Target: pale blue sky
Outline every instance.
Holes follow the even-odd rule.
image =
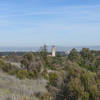
[[[75,46],[100,45],[100,0],[0,0],[0,46],[19,46],[17,47],[24,46],[39,46],[45,44],[50,45],[55,44],[53,45],[68,46]]]

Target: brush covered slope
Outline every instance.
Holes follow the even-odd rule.
[[[19,57],[20,56],[15,55],[11,56],[8,56],[4,58],[0,58],[0,71],[1,69],[0,76],[0,98],[2,98],[2,100],[100,100],[100,55],[99,51],[95,51],[84,48],[79,52],[75,49],[72,49],[72,50],[68,56],[64,56],[60,55],[55,57],[48,56],[48,52],[45,48],[41,48],[43,49],[38,53],[33,53],[31,52]]]

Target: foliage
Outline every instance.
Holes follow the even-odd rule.
[[[36,78],[36,76],[34,72],[30,71],[29,73],[28,71],[28,77],[26,78],[32,79]]]
[[[61,91],[59,91],[59,96],[55,97],[58,99],[56,100],[97,100],[99,96],[97,90],[98,92],[98,89],[96,81],[97,81],[96,78],[96,73],[91,72],[79,67],[78,65],[74,63],[70,63],[67,67],[67,74],[68,72],[66,79],[65,81],[64,79],[65,83],[61,86]]]
[[[93,72],[95,72],[97,68],[98,64],[98,63],[95,56],[94,52],[93,52],[87,48],[83,48],[79,53],[76,49],[72,49],[72,50],[68,56],[68,59],[73,62],[77,62],[75,63],[79,64],[79,66],[87,69]]]
[[[45,44],[44,46],[40,48],[40,53],[41,57],[45,60],[47,59],[48,51],[47,50],[47,46]]]
[[[44,94],[40,96],[40,100],[50,99],[51,97],[55,100],[98,100],[98,99],[100,96],[100,57],[97,55],[100,55],[99,52],[90,50],[88,48],[84,48],[80,51],[78,51],[75,49],[73,49],[67,57],[60,56],[54,57],[48,57],[48,53],[46,45],[45,46],[41,48],[40,52],[38,54],[30,52],[31,53],[26,53],[25,55],[21,57],[21,68],[19,68],[15,66],[10,63],[8,63],[2,59],[0,57],[0,69],[7,73],[12,75],[16,75],[18,78],[23,79],[27,78],[30,79],[35,79],[39,77],[42,77],[48,80],[48,90],[50,94],[51,95],[46,95]]]
[[[37,78],[37,76],[34,72],[30,71],[29,72],[25,70],[19,70],[16,74],[17,78],[22,79],[28,78],[29,79],[33,79]]]
[[[58,77],[56,73],[49,73],[49,83],[47,84],[54,86],[58,85],[57,84],[56,82],[58,78]]]
[[[82,61],[82,59],[78,51],[74,48],[74,50],[73,48],[68,56],[68,59],[79,64],[80,65]]]
[[[38,74],[41,70],[41,69],[43,66],[42,61],[41,63],[40,57],[39,57],[33,53],[28,53],[24,55],[21,61],[22,66],[20,67],[23,69],[27,70],[29,73],[31,70],[32,73],[30,74],[36,73],[34,74]]]
[[[32,62],[33,58],[33,54],[32,53],[28,53],[24,55],[22,61],[21,59],[22,67],[24,67],[28,72],[30,69],[30,63]]]
[[[24,79],[28,77],[28,72],[25,70],[20,70],[18,71],[16,76],[20,79]]]
[[[39,100],[53,100],[51,95],[49,94],[51,93],[41,93],[39,97]]]
[[[17,66],[12,65],[9,63],[4,63],[6,62],[2,59],[0,59],[0,66],[1,70],[4,70],[2,71],[9,73],[7,74],[15,75],[18,69],[18,68],[15,67]]]

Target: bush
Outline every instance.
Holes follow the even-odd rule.
[[[56,80],[57,82],[58,77],[56,73],[50,73],[49,76],[49,81],[48,85],[56,86],[57,85]]]
[[[49,93],[41,93],[39,97],[39,100],[53,100],[51,94]]]
[[[5,62],[0,58],[0,66],[1,70],[5,65]]]
[[[34,72],[30,71],[29,73],[28,71],[28,78],[30,79],[34,79],[36,76]]]
[[[18,71],[16,76],[20,79],[24,79],[28,77],[28,72],[25,70],[20,70]]]
[[[42,73],[40,74],[44,77],[42,78],[49,80],[48,76],[49,78],[48,74],[47,69],[44,69]]]
[[[98,94],[98,90],[99,92],[98,88],[96,76],[96,73],[94,72],[88,71],[85,69],[80,67],[76,64],[75,63],[71,63],[69,64],[68,64],[66,72],[67,72],[67,76],[65,80],[63,80],[63,83],[61,87],[61,91],[58,93],[56,94],[61,94],[61,96],[59,95],[56,100],[97,100],[98,96],[99,98]],[[63,94],[64,98],[62,96]],[[58,88],[59,90],[59,87]]]

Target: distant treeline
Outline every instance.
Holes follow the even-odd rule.
[[[27,53],[29,52],[0,52],[0,56],[12,56],[13,55],[22,56]],[[56,54],[58,56],[66,56],[65,52],[61,51],[57,51]],[[37,54],[39,54],[39,52],[34,52]],[[51,52],[47,53],[50,54],[51,54]]]
[[[22,56],[27,52],[0,52],[0,56],[6,56],[15,55]]]

